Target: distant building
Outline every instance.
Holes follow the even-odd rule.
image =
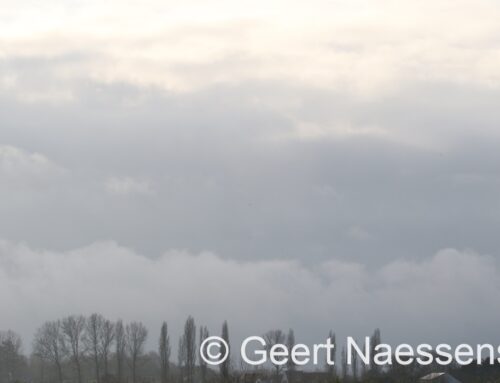
[[[447,373],[442,372],[440,373],[432,373],[425,376],[419,379],[419,382],[446,383],[461,383],[460,381],[454,378],[454,377]]]

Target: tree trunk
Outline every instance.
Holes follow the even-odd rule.
[[[77,368],[78,382],[78,383],[82,383],[82,379],[81,366],[79,360],[76,364]]]
[[[95,371],[96,379],[97,383],[100,383],[100,379],[99,362],[98,354],[97,350],[95,350],[94,357],[95,367]]]
[[[57,367],[59,383],[63,383],[63,379],[62,368],[60,363],[57,363]]]

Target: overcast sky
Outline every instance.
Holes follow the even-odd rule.
[[[493,342],[498,336],[500,277],[499,253],[500,213],[500,3],[494,0],[380,1],[167,1],[60,1],[0,0],[0,307],[0,329],[11,328],[23,334],[27,349],[33,332],[43,321],[72,313],[102,312],[112,318],[144,320],[155,338],[160,322],[166,318],[177,335],[187,314],[219,333],[221,321],[228,318],[235,339],[272,329],[294,327],[299,341],[322,341],[331,327],[341,335],[365,336],[380,326],[383,340],[394,342]]]

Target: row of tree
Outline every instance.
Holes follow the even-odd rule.
[[[238,368],[230,365],[231,357],[219,366],[219,371],[209,368],[199,353],[200,346],[209,336],[208,327],[202,326],[197,329],[194,318],[190,316],[186,319],[183,334],[179,337],[176,364],[171,361],[171,341],[167,323],[162,323],[157,351],[146,353],[145,347],[149,332],[142,322],[124,323],[120,320],[113,322],[99,314],[87,316],[73,315],[57,320],[45,322],[36,332],[33,342],[32,353],[29,358],[23,355],[21,337],[12,331],[0,332],[0,383],[28,382],[41,383],[91,382],[100,383],[177,383],[248,382],[247,377],[258,375],[274,382],[281,383],[286,375],[288,383],[300,383],[290,378],[296,375],[296,367],[291,359],[284,365],[272,365],[269,374],[264,370],[257,371],[242,363]],[[332,356],[335,364],[325,363],[325,368],[313,380],[319,382],[364,382],[389,381],[393,378],[399,382],[413,379],[425,372],[420,366],[412,365],[404,367],[396,365],[383,371],[373,362],[369,366],[359,363],[355,352],[349,366],[345,348],[340,351],[340,363],[336,363],[337,356],[334,347]],[[291,328],[287,333],[280,330],[272,330],[263,335],[268,352],[275,344],[284,344],[291,350],[295,344],[295,332]],[[371,356],[375,355],[374,348],[381,343],[380,331],[376,329],[371,338]],[[220,336],[230,345],[228,324],[224,321]],[[335,334],[331,330],[328,336],[332,344],[336,343]]]
[[[88,317],[80,315],[73,315],[58,320],[45,322],[37,331],[33,343],[33,356],[41,362],[42,380],[46,365],[52,366],[56,371],[58,383],[64,383],[63,366],[69,363],[73,368],[78,383],[83,383],[83,364],[90,361],[93,366],[96,383],[101,383],[101,379],[108,379],[110,375],[109,366],[110,357],[113,352],[116,364],[115,375],[118,382],[123,381],[125,366],[126,361],[130,368],[133,382],[136,383],[137,373],[137,364],[144,351],[144,346],[148,333],[146,327],[140,322],[132,322],[126,325],[120,320],[115,323],[98,314],[93,314]]]
[[[11,381],[16,377],[24,377],[23,372],[24,374],[26,363],[26,358],[23,356],[21,351],[22,347],[22,342],[20,336],[9,330],[10,331],[0,332],[0,382],[7,382]]]
[[[46,322],[38,328],[33,339],[32,353],[29,359],[22,354],[22,344],[21,337],[12,331],[0,332],[0,383],[12,383],[16,381],[35,381],[39,383],[55,382],[64,383],[69,380],[78,383],[83,383],[90,379],[97,383],[123,383],[127,382],[152,381],[158,374],[162,383],[167,383],[174,380],[185,383],[194,383],[195,372],[199,375],[201,383],[206,383],[210,372],[202,358],[198,357],[199,344],[209,336],[208,327],[200,326],[198,339],[194,318],[190,316],[186,320],[183,333],[179,340],[177,365],[171,362],[171,344],[167,322],[162,323],[157,352],[145,353],[145,346],[148,336],[148,330],[142,322],[125,323],[121,320],[114,322],[96,313],[87,317],[80,315],[71,315],[64,318]],[[220,365],[220,376],[225,382],[229,381],[229,359]],[[229,343],[228,325],[225,321],[222,326],[222,337]]]
[[[340,369],[337,369],[336,352],[337,348],[335,346],[332,351],[331,360],[334,363],[325,363],[325,372],[328,381],[336,381],[341,378],[343,382],[349,379],[356,382],[359,380],[368,376],[378,376],[381,368],[372,361],[369,366],[358,363],[358,357],[357,353],[352,353],[352,361],[349,367],[347,357],[347,353],[345,347],[341,350],[341,362]],[[293,329],[290,329],[287,334],[280,329],[268,331],[264,337],[268,353],[275,344],[285,344],[290,351],[295,345],[295,335]],[[280,378],[285,371],[290,372],[295,371],[296,367],[292,359],[288,358],[286,365],[277,364],[273,365],[275,380],[279,382]],[[370,345],[372,349],[370,354],[372,358],[375,354],[375,347],[381,343],[380,329],[376,329],[371,338]],[[336,335],[331,329],[327,337],[332,345],[336,345]]]

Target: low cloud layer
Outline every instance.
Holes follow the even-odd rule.
[[[34,249],[26,245],[0,241],[0,300],[2,304],[0,327],[18,330],[29,340],[36,326],[46,320],[74,313],[101,312],[111,318],[143,320],[151,329],[150,347],[155,347],[155,340],[161,320],[168,320],[175,336],[179,334],[186,315],[193,314],[199,323],[207,324],[213,333],[219,333],[221,320],[228,319],[235,342],[248,335],[261,334],[271,328],[295,328],[299,339],[306,342],[322,341],[331,327],[341,336],[350,335],[359,337],[370,334],[374,327],[380,326],[387,342],[476,342],[489,340],[496,331],[500,307],[494,298],[500,293],[500,269],[492,257],[450,249],[441,250],[425,261],[396,261],[375,269],[368,268],[362,264],[330,260],[309,268],[299,262],[274,260],[242,262],[224,259],[212,253],[191,254],[184,251],[170,251],[156,259],[150,259],[112,242],[101,242],[66,252],[58,252]]]

